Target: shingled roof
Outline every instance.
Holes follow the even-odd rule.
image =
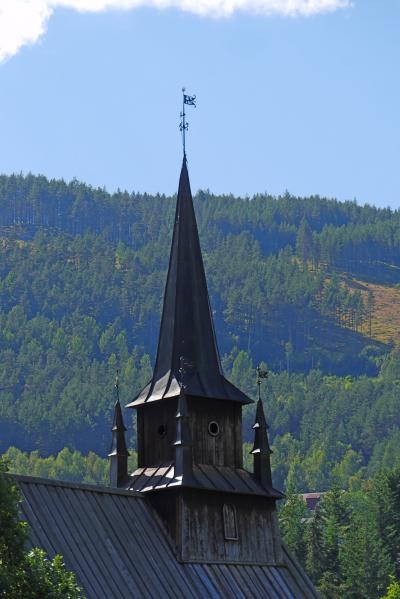
[[[30,542],[33,546],[41,546],[51,558],[56,554],[62,554],[67,567],[74,571],[88,599],[137,598],[186,598],[190,599],[235,597],[235,599],[318,599],[318,595],[302,569],[288,551],[283,546],[283,563],[279,565],[263,566],[222,564],[205,564],[181,563],[177,561],[171,542],[161,520],[153,509],[145,496],[131,491],[84,485],[23,476],[15,476],[23,496],[22,515],[29,523],[31,529]]]

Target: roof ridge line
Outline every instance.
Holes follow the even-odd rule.
[[[92,492],[139,497],[143,499],[143,495],[141,493],[122,488],[111,487],[86,483],[82,483],[74,481],[69,481],[24,475],[9,472],[4,474],[7,476],[14,479],[18,482],[29,484],[32,484],[61,487],[83,490]]]

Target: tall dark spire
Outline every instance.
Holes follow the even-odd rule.
[[[126,480],[128,475],[128,466],[127,462],[129,454],[126,445],[125,434],[126,430],[123,419],[119,396],[119,378],[117,373],[115,385],[116,403],[115,401],[114,416],[112,429],[112,441],[109,455],[110,461],[110,485],[114,487],[121,487]]]
[[[269,445],[268,434],[268,426],[266,422],[263,406],[261,399],[259,397],[257,404],[255,423],[253,426],[254,432],[254,444],[251,452],[253,456],[254,474],[263,487],[272,488],[272,477],[270,460],[270,456],[272,452]]]
[[[184,155],[180,177],[170,259],[165,292],[157,355],[152,381],[129,406],[134,406],[150,401],[179,396],[180,391],[179,378],[179,362],[182,355],[193,364],[193,372],[187,386],[187,395],[233,400],[243,403],[252,403],[249,398],[225,379],[222,372],[215,335],[197,227],[187,167],[186,157]]]

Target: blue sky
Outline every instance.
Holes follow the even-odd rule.
[[[174,8],[160,10],[146,6],[130,10],[94,10],[82,13],[70,8],[55,8],[35,43],[27,44],[12,41],[0,64],[0,173],[31,172],[68,180],[75,177],[90,184],[139,191],[173,193],[176,189],[181,156],[181,142],[178,128],[182,84],[197,97],[197,109],[188,108],[189,131],[187,146],[192,189],[207,188],[217,193],[251,194],[267,191],[276,195],[287,190],[298,195],[318,194],[400,209],[400,3],[396,0],[354,0],[352,5],[309,15],[287,16],[243,10],[226,17],[201,16]],[[81,0],[58,0],[66,6]],[[39,0],[35,6],[45,6],[46,0]],[[95,5],[103,0],[83,0]],[[207,7],[213,0],[202,0]],[[21,31],[16,19],[12,23]]]

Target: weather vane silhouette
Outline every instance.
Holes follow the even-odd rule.
[[[261,401],[261,388],[262,380],[268,378],[268,373],[267,369],[262,367],[261,365],[262,364],[258,365],[256,370],[257,372],[257,376],[258,396],[258,400]]]
[[[180,114],[181,121],[180,122],[180,130],[182,134],[183,154],[186,158],[186,142],[185,135],[189,124],[186,120],[185,105],[193,106],[196,107],[196,95],[192,96],[185,94],[185,88],[182,88],[183,99],[182,106],[182,111]]]

